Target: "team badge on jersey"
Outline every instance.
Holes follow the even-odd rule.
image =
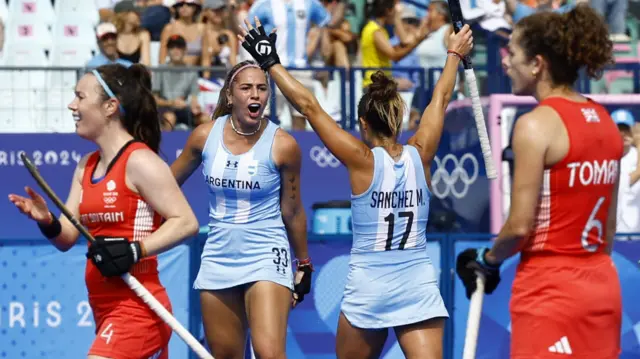
[[[258,168],[258,160],[249,160],[251,161],[247,161],[247,173],[249,176],[253,176],[257,174]]]

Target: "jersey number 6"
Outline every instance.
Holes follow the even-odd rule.
[[[399,218],[407,218],[407,224],[398,248],[399,250],[403,250],[410,234],[413,222],[414,217],[414,213],[410,211],[403,212],[399,212],[398,215]],[[389,222],[388,229],[387,238],[385,247],[385,251],[390,251],[394,235],[395,221],[395,214],[392,212],[384,218],[385,222]]]
[[[598,247],[603,243],[603,226],[601,221],[597,217],[597,213],[605,199],[605,197],[600,197],[594,207],[583,230],[581,240],[582,246],[585,250],[589,252],[593,252],[597,251]],[[597,239],[598,243],[593,244],[589,244],[588,239],[588,235],[590,231],[594,229],[594,227],[597,231]]]

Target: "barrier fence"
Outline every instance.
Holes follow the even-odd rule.
[[[67,253],[59,252],[45,240],[40,238],[28,240],[0,239],[0,358],[71,358],[84,357],[94,337],[95,324],[87,301],[84,274],[86,243],[79,243]],[[287,334],[287,354],[289,358],[334,358],[335,338],[342,293],[347,276],[351,236],[309,236],[309,248],[315,267],[312,292],[290,315]],[[446,324],[444,342],[444,359],[461,358],[468,308],[463,286],[455,274],[455,255],[468,248],[489,245],[492,235],[483,233],[471,234],[430,233],[428,237],[428,252],[435,267],[440,270],[439,287],[451,317]],[[198,270],[201,248],[207,236],[203,234],[161,255],[160,259],[161,281],[167,288],[176,318],[198,338],[204,341],[201,323],[198,293],[191,287]],[[636,305],[640,294],[640,267],[640,241],[616,241],[612,256],[618,271],[623,293],[622,352],[619,359],[640,358],[640,306]],[[502,266],[502,282],[493,294],[485,297],[479,339],[477,358],[507,359],[509,351],[510,322],[508,308],[511,285],[518,260],[515,256]],[[180,359],[195,358],[175,334],[170,342],[170,357]],[[404,357],[391,331],[381,357],[387,359]],[[252,358],[250,349],[246,358]]]
[[[70,67],[0,67],[0,132],[74,132],[75,128],[68,111],[67,106],[74,96],[72,89],[80,76],[89,69]],[[293,75],[310,72],[315,76],[326,71],[334,78],[325,84],[316,80],[316,87],[326,87],[323,91],[327,92],[327,102],[322,106],[345,128],[354,129],[357,122],[355,118],[357,102],[362,95],[362,77],[366,72],[377,68],[352,67],[348,69],[332,67],[309,67],[305,68],[289,68]],[[602,80],[590,80],[582,73],[575,87],[581,93],[640,93],[640,63],[619,63],[608,68],[605,72]],[[379,69],[390,72],[403,72],[418,80],[414,87],[401,93],[407,105],[421,112],[429,102],[432,90],[442,70],[441,68],[395,67],[390,69]],[[209,79],[198,79],[200,94],[198,99],[206,113],[212,113],[217,103],[219,92],[223,85],[226,69],[219,67],[210,68],[202,67],[154,67],[150,70],[155,74],[162,72],[198,72],[210,71],[213,76]],[[492,55],[486,66],[475,66],[481,95],[511,92],[509,82],[501,68],[499,59]],[[279,124],[281,120],[287,122],[290,114],[271,111],[271,120]],[[270,101],[271,108],[276,108],[277,96],[272,90]],[[459,92],[469,95],[462,84]],[[275,91],[275,83],[270,84]],[[406,113],[405,123],[409,119]]]

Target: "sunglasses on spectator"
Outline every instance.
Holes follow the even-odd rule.
[[[106,34],[101,37],[100,38],[101,41],[108,40],[113,40],[117,39],[117,34],[109,33],[110,34]]]

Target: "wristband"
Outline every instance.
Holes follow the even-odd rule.
[[[51,239],[55,238],[60,235],[62,229],[61,224],[57,217],[53,213],[49,212],[52,218],[52,222],[49,224],[43,224],[39,222],[37,223],[39,228],[41,232],[46,238]]]
[[[496,270],[500,268],[501,263],[495,264],[497,265],[492,265],[486,262],[486,254],[489,250],[489,249],[485,247],[486,248],[481,248],[477,250],[477,256],[476,261],[485,268],[492,270]]]
[[[447,50],[447,54],[451,54],[456,55],[462,62],[464,59],[464,57],[459,53],[455,51],[451,50]]]
[[[302,267],[303,266],[309,266],[313,271],[313,266],[311,262],[311,257],[308,257],[302,260],[297,259],[295,260],[298,268]]]

